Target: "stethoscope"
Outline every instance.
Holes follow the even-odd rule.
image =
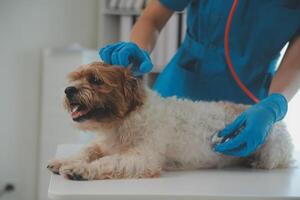
[[[227,19],[225,30],[224,39],[224,49],[226,62],[233,78],[237,84],[246,95],[256,103],[258,103],[260,100],[243,84],[237,75],[235,71],[230,57],[229,38],[230,29],[232,21],[232,19],[238,3],[238,0],[234,0],[229,15]],[[212,149],[217,144],[223,143],[234,137],[240,133],[240,131],[245,127],[241,127],[240,129],[236,131],[228,137],[221,138],[218,136],[218,132],[212,135],[211,139],[212,143]]]
[[[238,0],[234,0],[229,15],[227,19],[225,30],[224,38],[224,42],[225,56],[226,62],[233,78],[237,84],[246,95],[256,103],[258,103],[260,100],[243,84],[237,75],[235,71],[230,57],[229,38],[230,29],[232,21],[232,19],[238,3]]]

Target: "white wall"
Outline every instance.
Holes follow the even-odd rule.
[[[298,152],[296,153],[300,153],[300,128],[299,119],[300,101],[300,89],[298,92],[292,100],[291,102],[290,100],[288,107],[288,111],[287,115],[284,120],[286,122],[288,130],[289,130],[292,137],[294,143],[295,149]]]
[[[0,118],[0,185],[7,180],[16,183],[16,192],[4,196],[2,200],[33,200],[36,198],[37,160],[39,149],[36,147],[39,139],[39,118],[41,59],[41,51],[43,47],[60,46],[65,46],[77,42],[86,47],[95,49],[97,40],[97,16],[98,4],[96,0],[83,1],[81,0],[28,0],[24,1],[16,0],[1,0],[0,5]]]

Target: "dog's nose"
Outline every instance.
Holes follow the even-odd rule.
[[[72,86],[68,87],[64,90],[66,91],[64,91],[68,98],[71,97],[78,92],[78,89],[75,87]]]

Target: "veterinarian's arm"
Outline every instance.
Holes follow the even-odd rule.
[[[134,26],[132,30],[131,37],[131,42],[120,42],[113,44],[108,45],[99,50],[99,54],[105,63],[114,65],[118,65],[127,67],[129,64],[133,64],[131,70],[138,75],[145,73],[150,72],[153,67],[151,60],[149,55],[153,49],[158,35],[159,33],[173,13],[174,12],[165,7],[157,0],[152,0],[147,6],[142,14]]]
[[[278,121],[284,118],[287,111],[287,100],[290,100],[296,93],[300,86],[300,58],[299,54],[300,50],[300,36],[298,35],[291,41],[277,72],[271,84],[270,91],[269,90],[270,95],[259,103],[250,107],[250,108],[241,114],[237,119],[218,134],[218,137],[229,138],[242,127],[243,129],[237,136],[230,139],[222,144],[215,145],[215,151],[225,154],[235,156],[247,156],[254,152],[258,147],[264,143],[273,124]]]
[[[155,46],[156,40],[160,32],[169,19],[172,15],[173,11],[165,7],[157,0],[152,0],[147,6],[146,8],[134,26],[132,30],[131,37],[131,41],[135,43],[141,48],[146,50],[149,52],[151,52]]]
[[[300,86],[300,35],[299,35],[293,39],[290,43],[281,63],[280,64],[278,69],[272,81],[270,88],[270,94],[273,93],[280,93],[284,95],[287,99],[288,101],[292,99],[293,97],[297,92]]]

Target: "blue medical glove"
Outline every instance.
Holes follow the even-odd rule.
[[[282,119],[285,115],[287,111],[287,101],[283,95],[276,93],[269,96],[257,104],[253,105],[236,118],[234,122],[225,127],[222,131],[218,133],[218,136],[223,138],[224,143],[220,143],[215,146],[215,151],[228,155],[242,157],[247,156],[253,153],[258,147],[264,143],[267,136],[273,124],[278,121]]]
[[[103,61],[108,64],[114,65],[118,65],[122,66],[127,67],[131,64],[131,71],[136,75],[141,75],[150,72],[153,67],[150,57],[148,52],[138,47],[135,43],[129,42],[120,42],[112,44],[111,44],[104,47],[99,50],[99,54]]]

